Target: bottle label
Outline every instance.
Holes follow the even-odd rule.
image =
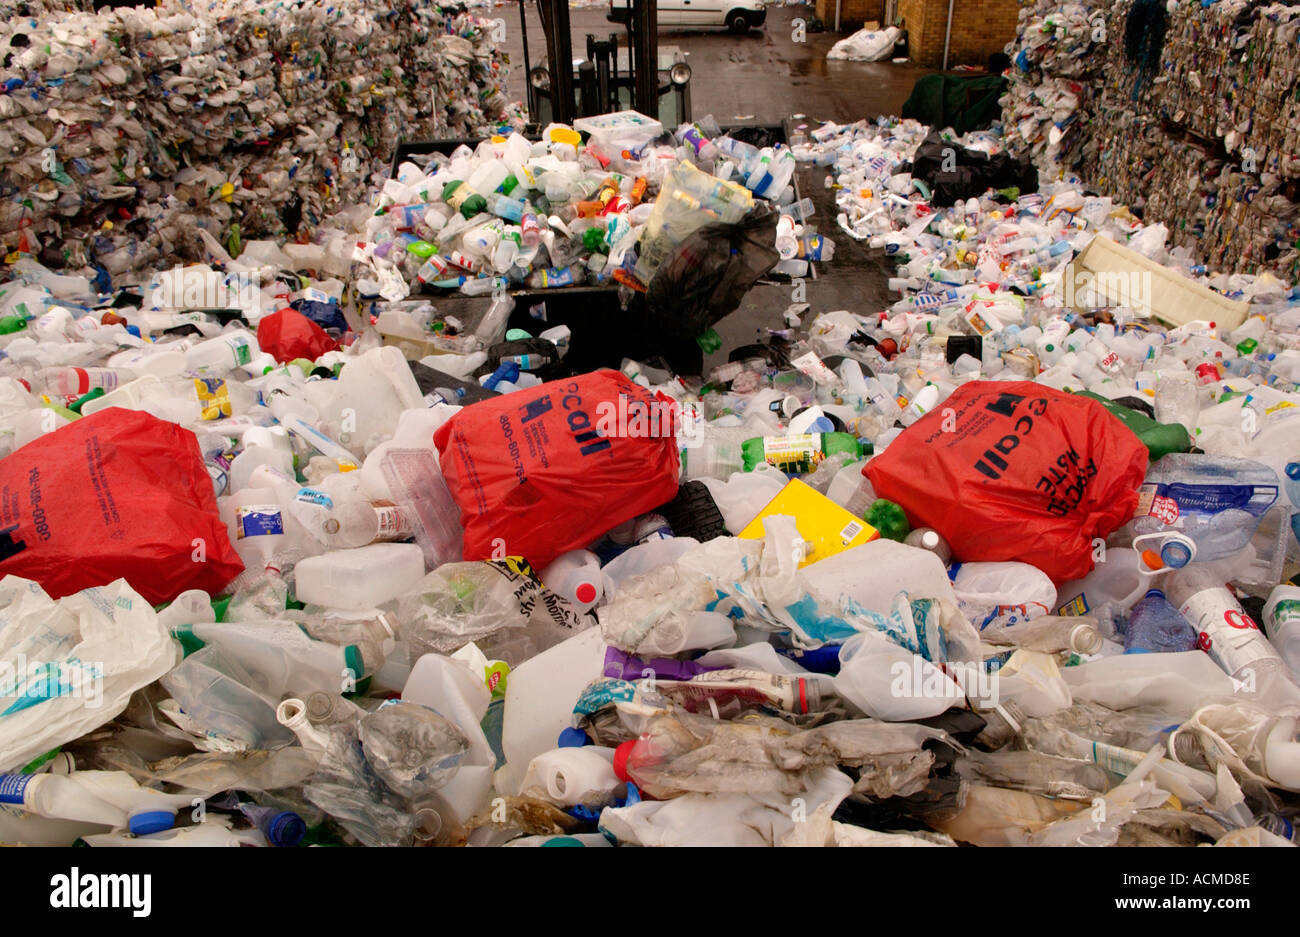
[[[319,489],[307,488],[301,488],[296,494],[295,499],[301,503],[322,507],[328,510],[332,510],[333,506],[333,502],[329,495]]]
[[[372,505],[376,513],[377,529],[377,540],[386,541],[402,540],[412,536],[413,528],[403,511],[395,505],[382,502],[374,502]]]
[[[1280,660],[1279,656],[1267,641],[1255,622],[1249,617],[1228,590],[1222,586],[1205,589],[1189,597],[1178,610],[1197,629],[1199,648],[1207,652],[1217,665],[1231,676],[1244,667],[1263,660]]]
[[[1266,626],[1270,637],[1276,637],[1281,630],[1294,622],[1300,622],[1300,599],[1284,599],[1277,602],[1267,617]]]
[[[194,378],[194,384],[196,393],[201,409],[200,414],[202,420],[209,421],[231,416],[233,411],[224,380],[216,378]]]
[[[820,434],[793,434],[784,436],[764,437],[764,458],[766,462],[788,473],[803,473],[811,471],[825,457],[820,447]]]
[[[227,344],[230,348],[234,364],[237,367],[246,364],[250,361],[252,356],[250,344],[247,339],[242,336],[235,336],[227,339]]]
[[[1168,527],[1179,528],[1184,526],[1183,514],[1214,515],[1230,510],[1243,511],[1254,517],[1261,517],[1277,500],[1279,490],[1277,485],[1190,484],[1176,483],[1147,483],[1140,487],[1137,516],[1154,516]]]
[[[1056,614],[1063,617],[1076,617],[1085,615],[1089,610],[1089,606],[1085,594],[1081,593],[1059,607]]]
[[[0,804],[22,805],[24,803],[25,791],[34,775],[13,774],[0,775]]]
[[[235,509],[237,540],[251,537],[283,534],[283,522],[279,505],[253,505]]]

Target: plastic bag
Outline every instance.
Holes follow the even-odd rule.
[[[338,344],[318,324],[301,313],[291,309],[283,309],[262,318],[258,323],[257,336],[260,349],[282,363],[298,358],[314,360],[324,353],[338,349]]]
[[[937,207],[952,206],[957,200],[980,196],[989,189],[1017,187],[1022,194],[1038,191],[1037,171],[1026,161],[1020,162],[1006,152],[990,156],[943,139],[938,131],[932,131],[919,146],[913,156],[912,177],[926,184],[931,191],[930,205]]]
[[[13,453],[0,464],[0,573],[31,577],[56,598],[123,577],[151,604],[163,603],[194,587],[214,595],[244,569],[219,516],[212,484],[193,432],[143,412],[110,407],[49,433]]]
[[[504,554],[525,556],[535,568],[542,568],[563,552],[585,546],[610,528],[671,500],[676,493],[679,463],[674,414],[619,372],[601,370],[485,401],[462,410],[433,434],[444,475],[462,514],[465,559],[485,559]]]
[[[780,260],[775,241],[778,213],[759,206],[737,224],[709,224],[699,228],[683,241],[657,270],[648,285],[646,301],[651,324],[665,334],[690,340],[738,308],[744,296],[757,280]]]
[[[958,560],[1019,560],[1036,566],[1057,582],[1080,578],[1091,570],[1094,538],[1104,538],[1132,517],[1147,467],[1147,450],[1132,432],[1095,402],[1029,382],[976,382],[967,383],[905,432],[863,469],[878,495],[902,505],[914,527],[929,526],[943,534]]]
[[[879,61],[890,57],[901,32],[898,28],[891,26],[883,30],[861,29],[850,36],[836,42],[826,56],[828,60],[869,61]]]
[[[125,709],[132,693],[162,676],[176,664],[179,648],[147,602],[122,579],[55,601],[36,583],[13,575],[0,580],[0,711],[0,773],[17,770],[37,756],[108,723]]]

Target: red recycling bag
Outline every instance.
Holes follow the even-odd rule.
[[[567,550],[583,547],[613,527],[671,500],[676,494],[679,463],[674,410],[617,371],[601,370],[507,394],[466,407],[434,433],[442,471],[461,512],[465,560],[520,554],[539,570]]]
[[[72,422],[25,445],[0,461],[0,576],[12,574],[38,582],[54,599],[123,578],[153,605],[168,601],[194,587],[215,594],[244,569],[229,540],[194,433],[142,411],[108,408]]]
[[[317,324],[294,309],[282,309],[259,320],[257,328],[257,337],[260,349],[274,357],[278,362],[283,363],[299,358],[314,360],[321,355],[338,348],[338,343]]]
[[[977,381],[962,385],[942,404],[905,431],[863,469],[879,497],[899,503],[915,526],[930,526],[943,535],[960,561],[1022,561],[1040,568],[1057,583],[1083,577],[1092,569],[1093,539],[1105,537],[1132,518],[1147,467],[1147,450],[1138,437],[1099,403],[1032,382]]]

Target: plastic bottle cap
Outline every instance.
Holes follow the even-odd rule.
[[[1159,589],[1151,589],[1146,592],[1145,597],[1156,597],[1165,598],[1164,592]]]
[[[577,587],[574,594],[580,603],[587,604],[593,603],[596,599],[597,595],[597,591],[594,585],[589,582],[582,582]]]
[[[130,817],[128,824],[129,832],[134,835],[147,835],[172,829],[175,821],[174,815],[166,811],[146,811]]]
[[[586,746],[590,744],[590,740],[585,731],[574,727],[569,727],[561,731],[557,740],[557,747],[561,748],[578,747]]]
[[[1153,570],[1158,570],[1163,569],[1165,565],[1159,554],[1149,548],[1140,553],[1143,560],[1148,569]]]
[[[633,739],[625,742],[616,747],[613,760],[613,770],[617,778],[625,783],[633,781],[627,771],[627,762],[638,740]]]
[[[542,848],[549,847],[581,847],[585,848],[582,842],[572,837],[564,836],[560,836],[549,840],[541,844]]]
[[[1175,569],[1179,569],[1187,565],[1192,559],[1194,555],[1194,549],[1186,542],[1181,539],[1170,539],[1161,545],[1160,557],[1164,565]]]
[[[282,847],[294,847],[305,837],[307,827],[304,820],[297,814],[286,810],[274,816],[270,822],[266,831],[268,840],[273,846]]]

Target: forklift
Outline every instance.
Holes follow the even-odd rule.
[[[526,0],[519,0],[525,70],[527,77],[527,104],[531,122],[537,129],[553,122],[571,124],[574,119],[631,109],[655,118],[668,127],[691,121],[690,80],[692,71],[678,47],[658,47],[656,0],[631,0],[624,39],[612,32],[603,40],[589,33],[586,37],[586,59],[574,62],[567,0],[536,0],[547,48],[547,65],[531,66],[526,23]]]

